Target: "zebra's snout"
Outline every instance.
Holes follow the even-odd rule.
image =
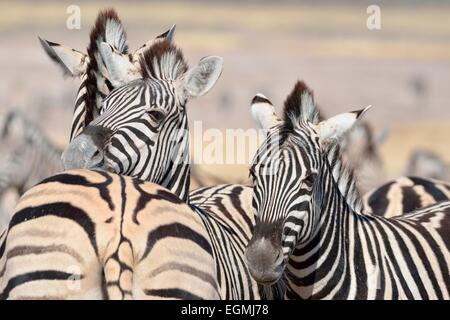
[[[284,263],[282,247],[277,248],[271,241],[264,237],[251,242],[245,252],[245,258],[250,272],[253,278],[258,282],[264,284],[273,284],[283,275],[283,263]]]
[[[64,151],[61,157],[63,164],[65,170],[78,169],[90,169],[102,167],[103,163],[103,153],[96,145],[92,139],[89,135],[81,134],[72,141],[67,147]]]

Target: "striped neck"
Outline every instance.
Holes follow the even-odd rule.
[[[182,129],[178,131],[175,141],[175,145],[172,149],[172,154],[168,165],[167,170],[159,184],[168,189],[176,195],[182,200],[187,203],[189,202],[190,171],[189,135],[188,119],[185,112],[182,121]]]
[[[317,179],[312,196],[312,205],[316,222],[314,231],[309,239],[303,243],[297,245],[291,254],[285,273],[287,286],[286,297],[290,299],[344,299],[349,297],[356,288],[356,284],[353,280],[357,279],[359,287],[366,282],[358,280],[354,274],[360,267],[360,261],[355,254],[355,231],[359,221],[373,220],[370,216],[362,215],[354,211],[348,198],[348,193],[353,188],[342,189],[337,178],[336,164],[331,165],[324,156],[324,167]],[[353,185],[348,182],[348,186]]]

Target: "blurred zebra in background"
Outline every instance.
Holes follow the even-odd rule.
[[[379,136],[375,136],[372,128],[368,122],[363,121],[358,123],[348,132],[341,139],[340,144],[344,163],[353,169],[354,174],[357,178],[357,186],[360,193],[364,194],[371,190],[378,187],[385,182],[387,178],[385,173],[383,161],[379,153],[379,148],[387,136],[388,131],[384,130]]]
[[[62,170],[61,155],[62,151],[52,143],[41,129],[36,126],[33,122],[26,118],[22,112],[16,111],[11,111],[0,119],[0,197],[4,200],[2,196],[9,190],[14,190],[19,197],[27,190],[42,180]],[[13,203],[4,203],[7,201],[2,201],[2,210],[0,220],[0,227],[9,220],[9,216],[12,211]]]
[[[431,151],[422,149],[417,149],[412,154],[407,165],[406,174],[409,176],[414,176],[426,178],[446,181],[450,181],[450,164],[446,163],[440,156],[435,153]]]

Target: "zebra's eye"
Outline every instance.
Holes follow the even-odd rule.
[[[164,119],[166,115],[162,110],[156,109],[151,109],[153,110],[149,110],[148,113],[150,117],[152,120],[153,121],[158,124],[162,122]]]
[[[312,186],[314,182],[315,178],[315,174],[309,174],[304,180],[304,184],[305,182],[308,186]]]

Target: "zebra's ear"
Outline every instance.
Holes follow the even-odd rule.
[[[276,114],[275,109],[271,102],[263,94],[259,93],[252,99],[251,106],[251,112],[253,117],[260,127],[267,134],[271,128],[281,121],[279,117]]]
[[[165,32],[161,34],[155,38],[148,41],[136,50],[133,54],[133,60],[138,61],[140,55],[148,48],[156,42],[159,41],[166,40],[171,43],[173,41],[175,33],[176,26],[174,23],[170,29]]]
[[[39,37],[38,37],[41,44],[44,50],[47,54],[56,64],[60,66],[63,71],[63,75],[69,77],[79,77],[85,73],[87,68],[88,60],[89,60],[86,54],[59,44],[48,41]]]
[[[223,58],[218,56],[209,56],[201,59],[197,65],[187,71],[183,78],[184,80],[184,87],[187,97],[192,98],[201,96],[208,92],[214,85],[220,76],[222,71],[223,63]]]
[[[319,139],[322,146],[325,146],[334,143],[338,142],[343,135],[344,134],[353,127],[353,126],[365,113],[372,106],[369,106],[363,109],[351,112],[339,114],[327,120],[320,122],[317,126],[317,130],[319,134]]]
[[[138,67],[129,60],[129,56],[121,53],[117,51],[109,44],[103,41],[100,45],[99,50],[102,58],[105,64],[107,71],[109,75],[109,79],[114,87],[122,85],[136,79],[140,78],[140,71]]]

